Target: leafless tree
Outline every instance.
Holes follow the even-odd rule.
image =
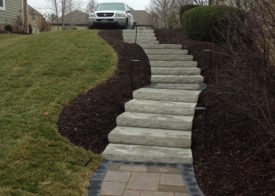
[[[262,142],[263,144],[262,149],[258,149],[257,151],[266,151],[269,155],[268,147],[271,143],[275,143],[275,121],[274,114],[272,114],[271,109],[274,105],[273,97],[275,93],[274,86],[270,85],[275,83],[275,79],[272,73],[274,69],[275,55],[275,2],[272,0],[242,0],[239,5],[233,2],[235,7],[239,7],[242,12],[230,12],[227,17],[228,23],[226,32],[224,32],[226,43],[228,49],[233,58],[231,65],[236,65],[235,73],[238,73],[238,66],[242,64],[246,63],[246,70],[250,76],[254,76],[252,80],[248,81],[249,85],[248,86],[249,93],[247,93],[248,97],[242,97],[247,102],[241,107],[248,111],[247,116],[255,121],[258,125],[257,129],[258,133],[263,132],[269,136],[268,140]],[[224,93],[233,93],[224,88]],[[256,88],[256,86],[261,86],[261,88]]]
[[[87,5],[87,12],[89,13],[95,10],[97,2],[94,0],[90,0],[88,4]]]
[[[62,29],[64,29],[64,17],[65,15],[66,9],[68,5],[67,5],[69,0],[61,0],[61,19]]]
[[[149,13],[153,16],[157,16],[159,19],[163,24],[165,28],[169,28],[174,26],[175,25],[179,24],[179,18],[178,14],[181,6],[188,4],[192,4],[205,5],[207,2],[207,0],[151,0],[151,1],[150,5],[148,9]]]
[[[58,12],[58,4],[57,0],[53,0],[53,5],[55,13],[56,18],[55,19],[58,26],[58,30],[59,30],[59,25],[58,25],[59,21]]]

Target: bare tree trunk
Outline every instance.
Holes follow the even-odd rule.
[[[61,14],[62,12],[61,20],[62,28],[64,31],[64,22],[65,8],[65,0],[62,0],[61,3]]]
[[[58,32],[60,30],[59,27],[59,22],[58,11],[57,0],[54,0],[54,3],[56,15],[56,20],[58,28]]]

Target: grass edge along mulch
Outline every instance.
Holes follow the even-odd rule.
[[[202,113],[196,112],[193,127],[192,149],[193,153],[195,173],[199,184],[204,194],[211,196],[216,195],[244,195],[248,196],[255,195],[274,195],[275,173],[274,163],[275,147],[274,142],[263,147],[263,143],[269,141],[268,130],[263,130],[260,123],[254,119],[261,120],[261,115],[255,117],[253,111],[259,103],[254,100],[249,94],[255,90],[257,96],[261,96],[261,91],[264,87],[263,83],[257,82],[259,79],[255,71],[249,71],[253,62],[244,60],[242,64],[234,65],[228,52],[222,45],[191,40],[184,36],[181,30],[156,30],[156,36],[161,43],[165,43],[182,44],[184,48],[188,49],[190,53],[198,63],[208,87],[200,96],[198,104],[207,106],[208,110],[207,137],[205,137],[204,124],[204,117]],[[270,109],[275,115],[274,99],[275,93],[271,91],[267,98],[270,104]],[[206,49],[210,49],[214,51],[212,65],[209,64],[209,53],[203,51]],[[252,61],[258,66],[260,62]],[[268,85],[275,86],[274,81]],[[207,146],[203,146],[206,138]],[[248,104],[256,104],[253,107]],[[246,101],[248,97],[251,101]]]
[[[108,144],[108,134],[115,128],[117,116],[124,112],[124,104],[132,99],[132,90],[146,86],[150,84],[151,72],[149,61],[142,48],[135,44],[129,44],[122,41],[122,31],[118,30],[103,30],[98,33],[114,48],[119,57],[119,61],[117,71],[109,80],[75,99],[69,105],[65,107],[60,116],[58,123],[60,133],[69,139],[73,143],[97,153],[101,153]],[[141,62],[133,64],[133,89],[130,86],[130,71],[131,59],[137,59]]]
[[[101,162],[101,157],[91,152],[72,144],[58,133],[56,123],[64,105],[66,105],[75,97],[109,78],[115,72],[117,61],[117,55],[105,41],[97,35],[97,31],[62,31],[56,32],[43,33],[31,36],[15,36],[9,39],[1,40],[0,45],[1,69],[0,76],[1,83],[0,112],[0,131],[1,135],[0,142],[0,195],[86,195],[90,175]],[[84,167],[84,162],[92,158],[88,167]]]

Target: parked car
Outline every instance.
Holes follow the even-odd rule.
[[[135,25],[134,18],[131,12],[131,9],[127,4],[123,3],[117,3],[112,2],[108,3],[102,3],[98,4],[95,10],[95,11],[90,14],[89,15],[89,27],[93,27],[99,25],[115,25],[124,28],[134,28]]]

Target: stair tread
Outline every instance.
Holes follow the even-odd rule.
[[[191,146],[191,139],[192,133],[189,131],[180,131],[174,130],[156,129],[145,128],[127,127],[116,127],[109,135],[109,141],[112,143],[135,144],[136,145],[161,146],[164,147],[173,147],[186,148]]]
[[[172,89],[177,90],[200,90],[202,88],[202,84],[188,84],[172,83],[174,84],[170,83],[151,83],[151,85],[147,87],[158,89],[169,89],[174,90]]]
[[[117,117],[116,122],[117,120],[117,126],[137,127],[142,128],[150,128],[165,129],[169,129],[183,131],[191,131],[192,128],[193,116],[173,115],[162,114],[144,113],[128,112],[124,112],[124,113]]]
[[[108,160],[119,160],[130,161],[145,162],[168,163],[191,163],[192,165],[192,153],[191,149],[176,148],[160,147],[150,146],[134,145],[114,144],[110,143],[107,147],[103,153],[103,157]]]
[[[142,113],[129,112],[125,112],[118,116],[117,119],[118,121],[123,118],[130,118],[138,120],[142,120],[144,119],[154,121],[154,120],[159,121],[177,121],[188,122],[192,122],[193,118],[193,116],[186,116],[172,115],[160,114]]]
[[[163,101],[145,100],[141,100],[135,99],[125,104],[125,110],[128,112],[132,112],[151,113],[158,114],[177,115],[194,115],[194,112],[196,105],[195,103],[174,102],[168,101]]]
[[[185,68],[189,67],[194,68],[192,67],[197,67],[197,62],[195,61],[168,61],[154,60],[150,60],[150,64],[152,68],[159,67],[172,68],[176,67],[177,68]]]

